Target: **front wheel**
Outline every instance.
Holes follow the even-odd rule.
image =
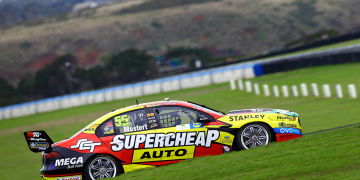
[[[84,179],[87,180],[91,180],[108,178],[113,177],[120,174],[120,165],[117,164],[116,160],[109,156],[103,155],[99,155],[101,156],[97,156],[94,158],[86,165],[84,173]]]
[[[259,146],[265,146],[271,142],[273,134],[272,133],[270,129],[270,128],[263,124],[259,123],[251,123],[253,124],[249,124],[242,127],[237,134],[236,139],[239,146],[243,149],[248,149],[253,148]]]

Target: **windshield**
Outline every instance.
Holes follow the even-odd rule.
[[[189,101],[189,103],[192,103],[196,108],[203,109],[205,111],[211,112],[211,113],[223,116],[224,115],[226,114],[224,112],[213,109],[204,105],[202,105],[192,102]]]

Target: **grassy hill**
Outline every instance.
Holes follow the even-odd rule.
[[[302,1],[290,0],[255,0],[251,1],[241,0],[223,0],[173,1],[171,5],[168,1],[154,0],[134,0],[130,1],[122,1],[117,3],[46,19],[37,22],[20,25],[0,30],[0,50],[2,54],[0,58],[0,76],[15,82],[22,77],[27,76],[54,59],[58,54],[71,53],[75,55],[83,66],[89,66],[99,63],[99,59],[105,54],[112,53],[129,48],[137,48],[149,51],[154,54],[158,54],[172,47],[204,47],[214,52],[226,55],[225,50],[234,49],[239,57],[282,47],[293,40],[297,40],[306,35],[325,30],[332,30],[342,34],[359,29],[360,17],[358,10],[360,6],[355,0],[340,1],[336,0],[306,0]]]
[[[202,158],[182,163],[177,165],[131,173],[121,177],[128,178],[146,178],[144,176],[190,178],[197,177],[216,178],[224,176],[228,179],[243,176],[247,179],[275,178],[294,179],[298,176],[302,179],[315,178],[349,178],[359,174],[359,155],[356,150],[359,145],[357,139],[360,127],[356,127],[306,136],[300,139],[284,143],[275,143],[268,147],[259,148],[252,150],[227,154],[223,156]],[[329,98],[331,99],[309,97],[305,98],[279,98],[258,96],[238,91],[230,91],[227,83],[166,93],[138,98],[142,102],[159,100],[169,97],[173,99],[195,101],[226,112],[235,109],[265,107],[293,110],[300,114],[305,133],[356,123],[359,123],[359,111],[360,103],[359,99],[343,99]],[[34,154],[28,150],[22,132],[28,130],[45,129],[53,140],[57,141],[67,138],[103,114],[117,108],[135,104],[135,98],[91,105],[36,115],[0,121],[0,139],[2,159],[0,163],[0,179],[6,180],[23,179],[36,179],[39,175],[39,170],[41,166],[40,154]],[[339,76],[343,77],[338,81],[351,82],[358,82],[360,71],[356,70],[360,63],[304,69],[291,72],[271,75],[253,79],[255,81],[273,83],[280,79],[295,83],[316,81],[321,83],[332,82],[333,77]],[[178,169],[175,173],[174,168]]]

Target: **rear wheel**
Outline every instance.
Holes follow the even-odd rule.
[[[87,164],[85,168],[84,175],[84,179],[87,180],[103,179],[106,178],[114,177],[120,174],[120,166],[116,161],[115,159],[109,156],[103,155],[99,155],[101,156],[97,156],[91,160]]]
[[[239,130],[236,137],[238,145],[243,149],[248,149],[253,148],[259,146],[265,146],[269,144],[273,138],[272,136],[273,136],[272,132],[269,127],[261,123],[254,123],[243,126],[240,130]]]

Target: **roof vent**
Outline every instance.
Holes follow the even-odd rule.
[[[165,98],[165,101],[170,101],[170,98]]]

